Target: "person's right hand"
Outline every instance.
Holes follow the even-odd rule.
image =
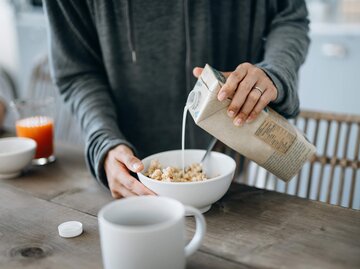
[[[136,172],[142,171],[144,167],[141,161],[135,157],[132,150],[127,146],[122,144],[110,150],[107,154],[105,160],[104,166],[106,174],[108,180],[108,184],[111,191],[112,196],[117,199],[125,197],[141,195],[156,195],[152,191],[147,188],[140,182],[136,178],[132,177],[129,171]]]

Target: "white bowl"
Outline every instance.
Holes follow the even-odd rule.
[[[33,158],[35,154],[36,146],[36,142],[33,140],[28,138],[14,137],[8,138],[0,138],[0,179],[17,177],[26,166],[30,163]]]
[[[230,186],[234,175],[236,164],[232,158],[224,154],[217,152],[211,152],[203,167],[208,179],[204,181],[192,182],[163,182],[146,177],[143,173],[138,173],[140,181],[147,187],[159,195],[173,198],[183,203],[197,208],[203,213],[209,210],[212,204],[221,198],[227,191]],[[143,172],[147,171],[151,161],[155,159],[159,161],[163,167],[171,166],[179,168],[182,166],[181,150],[173,150],[152,155],[142,160],[144,167]],[[205,153],[205,150],[185,150],[185,167],[193,163],[199,163]]]

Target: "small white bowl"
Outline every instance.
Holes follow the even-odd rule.
[[[217,152],[211,152],[210,155],[204,165],[203,169],[209,179],[203,181],[193,182],[163,182],[146,177],[143,173],[138,173],[138,176],[141,182],[147,187],[159,195],[173,198],[183,203],[197,208],[203,213],[209,210],[212,204],[219,200],[227,191],[232,181],[236,166],[235,161],[230,157],[224,154]],[[179,168],[182,166],[182,159],[181,150],[173,150],[152,155],[142,160],[144,167],[144,172],[147,171],[151,161],[155,159],[159,161],[163,167],[171,166]],[[185,167],[193,163],[199,163],[205,153],[205,150],[185,150]]]
[[[18,137],[11,137],[7,138],[0,138],[0,179],[11,178],[17,177],[26,166],[30,163],[33,158],[35,154],[36,147],[36,143],[33,139]]]

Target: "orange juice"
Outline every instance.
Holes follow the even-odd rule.
[[[35,155],[35,159],[41,158],[45,158],[50,157],[53,153],[53,121],[51,118],[43,116],[36,116],[18,120],[16,123],[16,130],[17,136],[31,138],[35,140],[37,144],[36,154]]]

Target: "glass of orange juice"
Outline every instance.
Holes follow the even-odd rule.
[[[12,105],[15,109],[17,113],[16,130],[17,137],[25,137],[30,138],[36,141],[37,145],[35,156],[32,162],[35,165],[43,165],[55,161],[54,148],[54,123],[53,119],[54,107],[54,99],[50,97],[42,99],[21,99],[13,101]]]

